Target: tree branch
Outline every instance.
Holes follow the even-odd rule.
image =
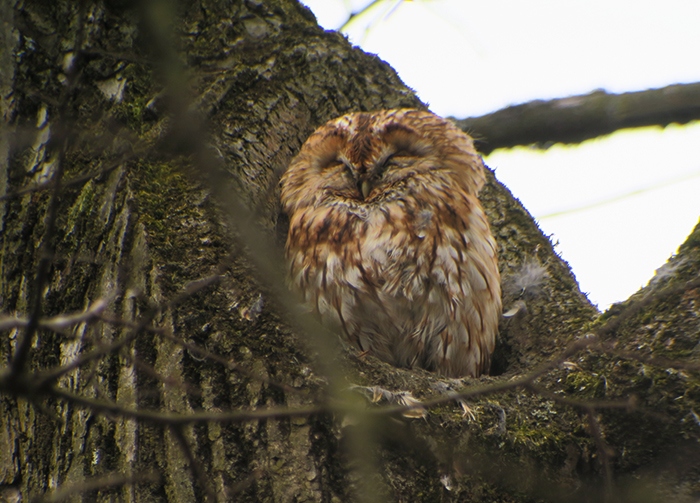
[[[579,143],[589,139],[609,134],[621,129],[650,126],[666,126],[672,123],[683,124],[700,119],[700,83],[671,85],[664,88],[618,94],[611,94],[601,90],[588,94],[546,101],[540,100],[513,106],[479,117],[456,120],[456,125],[476,138],[478,150],[485,156],[497,149],[528,145],[535,145],[544,149],[555,143]]]

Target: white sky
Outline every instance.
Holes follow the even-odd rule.
[[[402,79],[437,114],[461,118],[482,115],[515,103],[587,93],[598,88],[613,92],[635,91],[672,84],[700,81],[700,3],[695,0],[671,0],[663,4],[646,0],[489,0],[421,0],[407,1],[389,0],[380,3],[344,30],[353,43],[391,63]],[[572,268],[582,288],[601,309],[626,298],[644,285],[683,241],[700,218],[700,124],[685,127],[651,128],[624,131],[574,147],[555,146],[544,152],[526,148],[495,152],[485,161],[537,219]],[[316,15],[322,27],[335,30],[348,18],[349,12],[361,9],[368,0],[302,0]],[[644,189],[649,189],[605,205],[542,219],[547,215],[596,203]]]

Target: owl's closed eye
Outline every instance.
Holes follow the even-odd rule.
[[[291,222],[286,246],[291,281],[325,323],[337,329],[352,344],[396,366],[425,368],[449,376],[475,376],[488,371],[501,309],[500,286],[495,243],[477,195],[484,182],[483,166],[470,138],[449,122],[430,113],[416,110],[390,110],[373,113],[354,113],[331,121],[312,134],[281,179],[281,203]]]

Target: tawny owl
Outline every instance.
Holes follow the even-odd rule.
[[[477,194],[485,182],[484,167],[471,139],[446,120],[427,112],[406,109],[350,114],[331,121],[312,134],[281,179],[281,201],[290,221],[286,250],[292,281],[324,322],[339,330],[354,346],[398,367],[421,367],[446,376],[477,376],[489,370],[501,310],[500,285],[495,243]]]

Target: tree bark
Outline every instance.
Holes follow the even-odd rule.
[[[697,379],[699,226],[649,287],[600,317],[526,210],[491,174],[482,196],[498,243],[506,312],[491,377],[449,381],[423,371],[397,369],[346,348],[330,355],[327,334],[297,315],[281,284],[279,245],[284,238],[284,222],[278,218],[277,180],[306,137],[326,120],[352,111],[424,106],[384,62],[349,45],[340,34],[321,31],[310,12],[293,0],[219,2],[183,1],[171,12],[169,2],[59,2],[3,2],[2,71],[3,140],[0,144],[0,226],[1,375],[0,484],[5,498],[87,501],[560,501],[634,500],[641,490],[650,502],[672,495],[681,501],[697,491],[700,386]]]

